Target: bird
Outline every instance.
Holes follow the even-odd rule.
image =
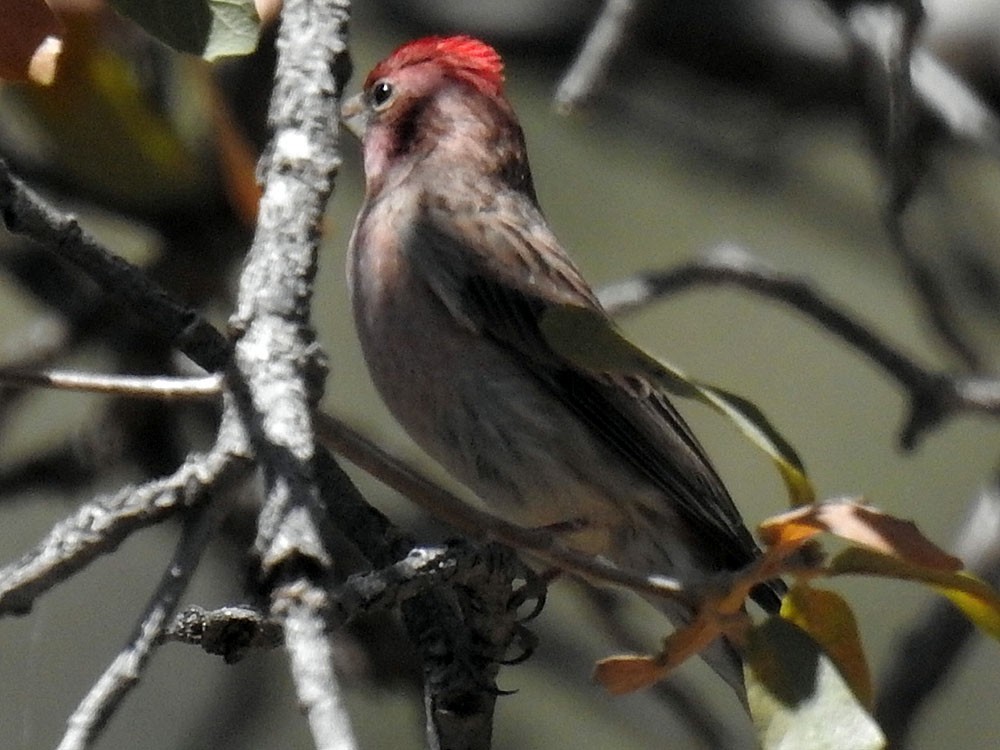
[[[751,564],[761,553],[709,457],[675,407],[642,373],[590,371],[564,356],[547,339],[540,319],[555,307],[579,308],[609,319],[595,293],[553,233],[538,204],[522,129],[504,91],[503,59],[489,44],[468,36],[432,36],[402,44],[369,72],[359,93],[343,103],[341,120],[361,138],[366,189],[348,247],[347,276],[355,327],[372,381],[390,412],[416,443],[497,515],[522,526],[564,529],[560,539],[569,548],[631,570],[696,582]],[[701,655],[738,693],[743,687],[741,660],[731,644],[720,638]],[[782,583],[777,581],[755,587],[751,595],[767,612],[778,610]],[[693,613],[679,601],[666,599],[656,603],[675,624],[687,623]]]

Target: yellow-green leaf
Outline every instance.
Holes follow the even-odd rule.
[[[885,738],[877,724],[861,705],[837,668],[820,645],[799,627],[779,617],[773,617],[749,631],[745,655],[745,672],[748,702],[761,747],[765,750],[785,750],[789,748],[808,748],[812,750],[878,750],[885,747]]]
[[[768,421],[759,409],[748,400],[724,390],[689,378],[677,369],[651,356],[627,340],[607,317],[595,310],[567,305],[548,308],[540,318],[539,327],[547,342],[555,352],[579,367],[599,373],[643,376],[668,393],[702,402],[729,418],[741,432],[772,459],[785,483],[793,504],[800,505],[814,502],[815,494],[801,461],[791,446]]]
[[[120,210],[161,213],[202,202],[213,187],[211,169],[193,143],[182,135],[169,109],[154,99],[138,72],[141,63],[108,42],[102,14],[97,11],[66,15],[64,45],[57,77],[50,86],[22,86],[1,92],[13,100],[0,106],[17,106],[44,132],[46,155],[65,182]],[[184,71],[195,61],[178,61],[175,77],[171,79],[185,97],[201,100],[203,75],[189,75]]]
[[[869,669],[861,643],[856,621],[852,611],[844,599],[834,592],[801,584],[792,587],[783,599],[780,615],[806,632],[823,647],[863,705],[870,710],[874,704],[874,697]]]
[[[1000,640],[1000,595],[984,581],[966,571],[953,571],[926,567],[892,556],[861,547],[849,547],[838,554],[829,563],[830,575],[851,574],[864,574],[917,582],[930,586],[950,600],[975,624],[995,639]]]

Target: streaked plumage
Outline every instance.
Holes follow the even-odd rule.
[[[584,521],[584,528],[566,538],[572,546],[632,568],[695,580],[714,571],[743,567],[760,553],[706,454],[673,406],[640,376],[618,377],[582,370],[555,354],[538,330],[539,314],[553,303],[601,309],[591,289],[557,241],[537,206],[521,130],[503,93],[500,60],[489,46],[465,37],[423,39],[400,48],[371,72],[361,93],[345,105],[345,119],[362,126],[367,191],[351,242],[348,271],[357,330],[373,380],[390,410],[418,444],[502,516],[528,526]],[[733,655],[720,648],[709,660],[732,683],[741,681]],[[777,605],[775,591],[763,586],[754,595],[769,610]],[[663,608],[677,620],[686,614],[670,604]]]

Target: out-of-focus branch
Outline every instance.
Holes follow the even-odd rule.
[[[900,0],[872,2],[865,0],[829,0],[844,18],[843,28],[850,45],[855,71],[863,90],[868,123],[875,154],[882,166],[886,179],[885,223],[892,248],[896,253],[932,329],[947,348],[970,370],[981,367],[981,358],[960,327],[957,316],[933,272],[911,245],[903,226],[904,215],[927,169],[929,140],[922,134],[921,118],[926,115],[915,93],[912,71],[916,41],[924,19],[922,3],[917,0]]]
[[[220,371],[228,360],[230,348],[225,338],[196,312],[179,304],[139,269],[111,252],[83,230],[75,218],[54,208],[11,173],[5,161],[0,158],[0,216],[10,231],[32,239],[46,249],[85,272],[111,297],[126,303],[194,361],[210,372]]]
[[[625,40],[636,15],[639,0],[605,0],[604,6],[571,67],[564,75],[555,94],[556,106],[565,111],[569,111],[585,103],[602,83],[609,67]]]
[[[122,700],[137,683],[159,640],[160,633],[173,613],[224,513],[225,504],[218,502],[200,506],[186,516],[181,538],[157,588],[153,595],[128,644],[111,663],[70,717],[67,729],[57,750],[83,750],[91,745]]]
[[[902,386],[910,398],[910,411],[900,436],[902,447],[912,449],[924,433],[945,419],[959,413],[978,413],[1000,416],[1000,380],[994,378],[955,376],[930,370],[883,339],[871,327],[845,312],[825,297],[807,280],[777,271],[738,246],[728,245],[716,249],[703,259],[662,272],[645,273],[605,286],[598,295],[612,314],[625,314],[673,293],[696,286],[732,284],[795,308],[863,354]]]
[[[954,139],[968,142],[988,153],[1000,158],[1000,119],[987,103],[957,74],[929,51],[918,47],[911,52],[910,70],[913,89],[922,104],[950,134]]]
[[[0,367],[0,384],[15,387],[34,386],[54,389],[167,400],[192,399],[205,399],[222,395],[222,378],[218,375],[187,377],[118,375],[87,373],[76,371],[42,370],[29,370],[20,368]]]

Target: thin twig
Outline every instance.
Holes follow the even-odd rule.
[[[922,114],[914,91],[912,71],[916,39],[924,19],[923,5],[916,0],[896,0],[892,2],[855,2],[843,4],[844,32],[850,42],[854,65],[864,90],[873,148],[886,176],[886,200],[884,219],[891,246],[910,282],[931,328],[946,347],[969,369],[975,371],[982,366],[981,357],[961,329],[957,316],[936,276],[907,240],[903,225],[904,215],[927,171],[929,141],[919,135],[919,119]]]
[[[202,555],[224,514],[224,503],[217,502],[201,506],[187,515],[180,540],[159,584],[153,595],[128,644],[114,659],[70,717],[66,731],[57,750],[83,750],[92,744],[120,703],[137,683],[159,640],[160,633],[173,613],[195,570]]]
[[[913,448],[924,433],[948,417],[960,412],[1000,416],[1000,380],[984,377],[953,376],[928,369],[875,333],[871,327],[845,312],[825,297],[806,279],[785,274],[760,261],[741,247],[727,244],[714,250],[704,258],[666,271],[640,274],[604,287],[599,295],[610,313],[623,315],[679,291],[702,285],[732,284],[795,308],[863,354],[903,386],[910,398],[910,411],[899,440],[905,449]]]
[[[0,158],[0,216],[10,231],[36,241],[44,248],[83,271],[95,281],[110,298],[123,301],[202,368],[210,372],[220,371],[229,359],[230,346],[222,334],[192,309],[179,304],[144,272],[108,250],[82,228],[74,217],[51,206],[21,180],[12,174],[4,160]]]
[[[6,386],[29,387],[38,387],[124,396],[165,400],[200,400],[222,395],[222,378],[218,374],[190,377],[118,375],[56,370],[28,370],[20,368],[0,367],[0,383]]]
[[[137,486],[128,486],[108,496],[101,497],[85,504],[71,516],[55,525],[38,545],[19,560],[0,569],[0,613],[27,613],[38,596],[79,570],[99,555],[110,553],[134,531],[158,523],[180,511],[204,503],[209,489],[232,480],[246,469],[246,464],[227,452],[217,451],[202,455],[193,453],[173,475]]]
[[[613,59],[624,42],[636,15],[638,0],[605,0],[604,6],[575,60],[560,82],[555,95],[556,107],[565,112],[571,111],[585,102],[601,84]]]

